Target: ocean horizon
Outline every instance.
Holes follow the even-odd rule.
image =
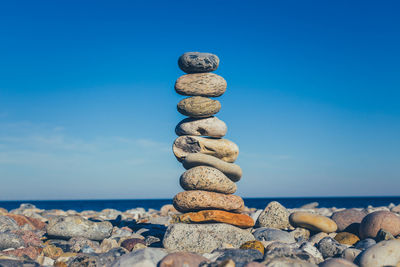
[[[172,204],[172,199],[80,199],[74,200],[6,200],[0,201],[0,207],[9,210],[16,209],[22,204],[31,204],[41,209],[50,209],[73,210],[79,211],[88,210],[100,211],[104,209],[114,209],[122,211],[136,208],[153,209],[160,209],[163,205]],[[387,206],[391,204],[400,205],[400,196],[357,196],[355,197],[287,197],[265,198],[243,198],[246,206],[250,208],[264,209],[267,204],[272,201],[277,201],[287,208],[298,208],[306,204],[317,202],[319,207],[354,208],[365,208],[369,206]]]

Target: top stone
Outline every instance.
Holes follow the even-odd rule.
[[[178,64],[181,70],[187,73],[202,73],[215,71],[218,68],[219,64],[219,59],[216,55],[209,53],[192,52],[188,52],[181,55],[178,61]]]

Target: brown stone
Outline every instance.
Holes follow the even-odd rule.
[[[295,212],[290,215],[289,220],[290,224],[295,227],[302,227],[308,229],[312,231],[329,233],[334,232],[337,230],[337,226],[335,222],[329,218],[324,216],[305,212]]]
[[[187,74],[182,76],[176,81],[175,85],[175,89],[178,94],[188,96],[195,96],[216,97],[220,96],[226,91],[227,84],[224,78],[218,75],[211,73],[199,73],[195,74]]]
[[[38,219],[22,215],[7,213],[9,214],[5,214],[5,216],[9,217],[15,220],[19,226],[29,225],[31,226],[33,230],[40,230],[45,228],[46,226],[46,224]]]
[[[40,253],[42,249],[41,248],[29,246],[29,247],[15,249],[13,250],[2,251],[1,253],[4,255],[20,257],[22,257],[26,256],[32,259],[32,260],[36,260]]]
[[[128,250],[128,251],[132,251],[138,243],[139,244],[146,245],[145,241],[143,239],[135,238],[125,239],[121,244],[121,248],[122,247]]]
[[[50,244],[48,244],[43,248],[43,252],[45,256],[50,258],[52,259],[56,259],[62,255],[64,253],[62,249],[54,245]]]
[[[260,251],[263,255],[265,251],[265,250],[264,246],[261,241],[255,240],[251,241],[248,241],[241,245],[240,248],[241,249],[254,249]]]
[[[219,210],[204,210],[197,212],[192,212],[179,215],[175,217],[176,222],[191,223],[225,223],[240,227],[241,228],[246,228],[253,227],[254,223],[253,219],[249,216],[244,214],[233,213],[225,211]]]
[[[366,210],[348,209],[340,211],[339,211],[332,214],[331,219],[336,223],[338,227],[337,231],[340,232],[349,232],[358,235],[359,226],[362,220],[368,213]]]
[[[345,232],[340,232],[333,238],[341,244],[349,245],[353,245],[359,241],[360,241],[359,237],[356,235],[351,233]]]
[[[241,211],[244,207],[244,203],[242,198],[238,196],[234,195],[228,195],[219,193],[196,190],[181,192],[176,195],[173,200],[173,204],[176,209],[181,212],[197,211],[202,210],[217,209],[229,211]]]
[[[198,96],[186,98],[180,101],[177,106],[178,111],[183,115],[195,118],[203,118],[212,116],[219,112],[221,105],[219,101],[204,97]]]
[[[206,258],[202,256],[193,253],[187,252],[175,252],[169,254],[162,259],[159,264],[159,267],[183,267],[181,266],[190,267],[198,267],[202,262],[206,263],[210,261]]]
[[[375,238],[380,229],[384,229],[390,233],[394,236],[400,234],[400,217],[393,213],[388,211],[377,211],[371,213],[364,217],[361,223],[359,231],[360,237],[362,239],[369,238]]]

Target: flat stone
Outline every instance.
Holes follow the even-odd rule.
[[[336,223],[338,228],[337,231],[340,232],[349,232],[354,234],[358,234],[359,226],[362,220],[368,213],[366,210],[348,209],[345,210],[336,212],[332,214],[331,219]]]
[[[212,116],[218,113],[221,108],[221,105],[219,101],[204,97],[198,96],[186,98],[179,102],[177,106],[177,110],[183,115],[195,118],[203,118]]]
[[[400,235],[400,217],[393,213],[388,211],[375,211],[365,216],[361,223],[359,231],[360,236],[361,240],[369,237],[376,238],[377,234],[380,229],[384,229],[390,233],[394,236]]]
[[[307,252],[297,248],[282,247],[280,248],[276,248],[271,250],[266,253],[264,259],[262,263],[267,266],[290,267],[316,267],[320,260],[315,258]]]
[[[218,75],[211,73],[197,73],[195,74],[190,74],[184,75],[179,78],[178,79],[175,84],[175,89],[178,94],[188,96],[220,97],[226,91],[227,83],[224,78]]]
[[[228,224],[219,223],[215,224],[187,224],[177,223],[169,226],[166,232],[163,240],[163,244],[166,249],[173,251],[185,251],[197,253],[209,253],[218,248],[220,248],[225,244],[230,244],[235,248],[239,248],[241,244],[247,241],[254,240],[254,236],[250,232]]]
[[[284,243],[295,243],[296,241],[290,233],[278,229],[262,227],[263,228],[257,228],[254,232],[253,234],[256,239],[260,241],[278,241]]]
[[[205,263],[209,262],[208,259],[202,256],[193,253],[185,252],[175,252],[169,254],[162,259],[159,264],[159,267],[184,267],[182,266],[189,267],[198,267],[200,263]]]
[[[186,214],[176,215],[174,218],[175,222],[190,223],[224,223],[233,225],[242,228],[249,228],[254,226],[254,222],[252,218],[248,215],[244,214],[233,213],[221,210],[202,210],[204,211],[185,213]]]
[[[236,264],[233,266],[238,267],[245,266],[247,263],[258,260],[262,260],[263,259],[263,255],[260,251],[252,249],[226,249],[221,256],[218,257],[215,263],[215,266],[221,266],[221,263],[228,260],[231,260]]]
[[[253,241],[248,241],[244,243],[240,246],[240,249],[254,249],[260,251],[263,255],[265,251],[264,245],[260,241],[256,240],[251,240]]]
[[[19,226],[15,220],[7,216],[4,216],[0,215],[0,232],[3,232],[17,230],[19,229]]]
[[[200,73],[211,72],[217,69],[219,65],[219,58],[215,55],[210,53],[192,52],[187,52],[180,56],[179,61],[178,59],[178,64],[181,70],[187,73]]]
[[[256,225],[259,227],[265,227],[281,229],[286,229],[290,227],[289,218],[289,213],[285,207],[284,207],[279,203],[275,201],[271,201],[266,207],[260,215],[257,220]]]
[[[219,170],[225,174],[228,178],[235,182],[239,181],[242,176],[242,169],[237,164],[228,163],[213,156],[208,155],[200,153],[191,153],[186,155],[186,156],[182,162],[184,168],[189,169],[198,166],[208,166],[213,167]]]
[[[318,243],[317,247],[319,251],[320,251],[324,258],[334,257],[336,256],[340,256],[347,247],[343,245],[342,245],[335,240],[330,237],[325,237]]]
[[[15,233],[9,232],[4,232],[0,233],[0,250],[2,250],[10,248],[18,248],[22,246],[25,246],[25,243],[21,236]]]
[[[358,267],[355,264],[345,259],[337,258],[331,258],[333,259],[329,259],[320,264],[319,263],[319,267]]]
[[[389,266],[399,266],[400,258],[400,240],[390,240],[388,241],[384,241],[380,242],[373,246],[369,248],[360,255],[359,262],[361,267],[366,267]]]
[[[188,191],[181,192],[176,195],[173,200],[173,204],[176,209],[181,212],[186,212],[203,210],[212,209],[217,209],[229,211],[241,211],[244,207],[244,203],[242,198],[238,196],[234,195],[228,195],[219,193],[211,192],[196,190]]]
[[[337,226],[335,222],[327,217],[320,215],[304,212],[295,212],[290,215],[289,220],[291,224],[295,227],[302,227],[308,229],[312,231],[329,233],[334,232],[337,230]]]
[[[226,139],[217,139],[207,138],[195,136],[180,136],[174,141],[173,148],[173,152],[176,157],[179,161],[183,161],[188,154],[193,153],[200,153],[205,154],[216,157],[226,162],[233,163],[237,158],[239,153],[239,149],[237,145],[231,141]]]
[[[359,241],[360,241],[359,237],[358,236],[351,233],[345,232],[340,232],[333,238],[341,244],[349,245],[353,245]]]
[[[180,184],[184,190],[202,190],[206,191],[217,192],[227,194],[231,194],[235,193],[237,188],[236,184],[227,177],[222,172],[215,168],[207,166],[198,166],[188,170],[181,175],[180,180]]]
[[[205,136],[217,138],[220,138],[226,135],[227,131],[227,125],[221,120],[214,116],[210,117],[204,118],[188,118],[184,119],[176,126],[175,131],[178,136],[186,135],[201,136]]]
[[[58,216],[50,219],[46,230],[49,237],[64,239],[69,239],[73,237],[84,237],[93,240],[102,240],[111,236],[111,234],[113,227],[111,223],[107,221],[101,222],[96,222],[90,221],[82,217],[78,216]]]
[[[167,250],[160,248],[144,248],[142,249],[138,249],[131,252],[123,255],[120,257],[109,266],[114,267],[127,267],[125,266],[134,267],[157,267],[157,265],[167,254]]]

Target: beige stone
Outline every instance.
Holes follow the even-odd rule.
[[[198,96],[186,98],[180,101],[177,106],[178,111],[183,115],[195,118],[203,118],[212,116],[219,112],[221,105],[219,101],[204,97]]]
[[[224,78],[218,75],[211,73],[197,73],[195,74],[187,74],[182,76],[176,81],[175,85],[175,89],[177,93],[182,95],[189,96],[195,96],[216,97],[220,96],[226,91],[227,84]]]
[[[205,136],[219,138],[224,137],[227,131],[226,123],[214,116],[206,118],[187,118],[183,120],[176,126],[175,131],[178,136],[187,135],[201,136]]]
[[[289,220],[292,226],[297,227],[302,227],[313,231],[320,232],[324,232],[329,233],[334,232],[337,230],[337,226],[335,222],[329,218],[324,216],[305,212],[295,212],[290,215]]]

